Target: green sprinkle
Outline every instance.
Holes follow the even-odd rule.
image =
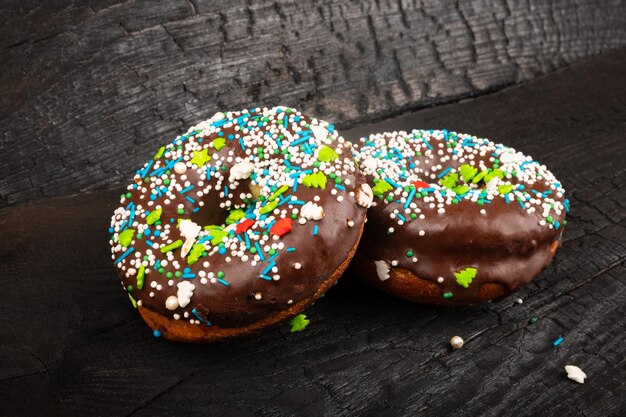
[[[498,191],[501,195],[505,195],[511,192],[514,188],[514,186],[510,184],[507,184],[503,185],[499,185],[498,187]]]
[[[126,229],[126,230],[120,233],[118,237],[118,241],[122,246],[126,247],[130,246],[130,244],[133,238],[135,233],[135,229]]]
[[[279,188],[269,197],[269,201],[273,201],[289,189],[289,186],[288,185],[284,185]]]
[[[133,288],[133,287],[132,285],[128,285],[127,287],[127,291],[130,292],[132,292]]]
[[[137,287],[140,291],[143,288],[145,275],[145,266],[141,266],[138,271],[136,280],[137,282]]]
[[[219,138],[214,139],[212,144],[214,148],[218,151],[225,147],[226,141],[226,139],[222,137],[217,137]]]
[[[166,275],[167,278],[171,278],[173,277],[173,273],[171,272],[167,272]]]
[[[224,278],[225,274],[223,271],[218,271],[217,273],[217,277],[221,279]]]
[[[203,167],[205,164],[211,160],[211,156],[208,155],[208,150],[209,149],[205,148],[201,150],[203,151],[195,151],[194,150],[192,159],[190,160],[191,164],[195,164],[199,167]]]
[[[453,297],[453,293],[451,292],[447,292],[443,293],[443,298],[445,299],[449,299]]]
[[[160,147],[157,152],[154,156],[153,159],[156,160],[162,157],[165,151],[165,147]]]
[[[160,248],[161,253],[166,253],[178,248],[179,248],[183,245],[183,241],[179,239],[171,244]]]
[[[459,169],[459,171],[463,180],[467,183],[472,180],[478,171],[476,168],[468,164],[463,164]]]
[[[184,209],[180,208],[178,209],[177,210],[177,214],[182,215],[184,214]]]
[[[494,169],[494,170],[485,175],[484,179],[485,183],[487,183],[495,177],[504,178],[504,173],[502,170],[498,169]]]
[[[192,265],[198,261],[201,255],[203,255],[205,248],[203,244],[194,244],[188,255],[187,261],[188,260],[188,265]]]
[[[236,222],[245,217],[245,212],[241,209],[234,209],[236,210],[231,210],[228,216],[225,221],[226,224],[229,225],[236,223]]]
[[[484,170],[482,171],[473,177],[472,181],[474,184],[478,183],[487,175],[489,171],[488,170]]]
[[[443,186],[452,189],[456,187],[458,180],[458,174],[453,172],[454,173],[449,173],[439,180],[439,183]]]
[[[549,215],[548,217],[547,215],[546,221],[551,224],[553,223],[553,219],[551,215]]]
[[[149,225],[153,224],[159,220],[162,214],[162,210],[163,209],[159,208],[150,212],[146,219],[146,223]]]
[[[415,253],[411,250],[409,250],[406,252],[406,256],[408,257],[412,257],[414,254]]]
[[[182,272],[181,271],[177,271],[173,274],[177,277],[181,277],[182,276]]]
[[[374,194],[375,195],[380,197],[384,196],[382,195],[387,192],[393,188],[393,186],[384,180],[380,179],[374,179],[375,184],[372,190]]]
[[[262,214],[266,214],[272,212],[277,206],[279,202],[278,200],[274,200],[269,202],[264,206],[259,209],[259,213]]]
[[[327,146],[324,146],[319,150],[318,155],[318,159],[323,162],[330,162],[334,161],[338,159],[338,155],[335,150]]]
[[[462,195],[468,192],[470,188],[469,186],[465,185],[461,185],[453,188],[453,192],[457,194],[458,195]]]
[[[320,172],[315,172],[317,173],[312,173],[305,176],[302,180],[302,184],[308,187],[313,188],[317,188],[324,189],[327,183],[327,179],[324,173]]]
[[[137,303],[134,299],[129,293],[128,295],[130,300],[134,308],[137,308]]]
[[[535,318],[534,316],[529,319],[529,324],[535,324],[537,321],[538,320],[536,316]]]
[[[305,314],[299,314],[298,315],[291,319],[290,323],[291,327],[291,332],[298,332],[303,330],[309,325],[310,321]]]
[[[471,267],[467,267],[458,271],[454,273],[457,283],[464,288],[468,288],[472,281],[476,275],[476,268]]]

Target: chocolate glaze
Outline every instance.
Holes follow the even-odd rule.
[[[209,154],[215,156],[200,170],[187,162],[187,171],[182,175],[171,169],[170,184],[181,183],[173,193],[170,204],[163,204],[165,196],[155,199],[163,208],[160,227],[152,226],[151,237],[134,238],[131,245],[136,251],[118,265],[118,273],[124,288],[132,287],[129,295],[143,306],[170,318],[177,314],[181,320],[191,320],[200,326],[209,323],[223,327],[237,327],[255,322],[302,300],[312,297],[322,282],[342,264],[358,240],[361,227],[365,219],[365,208],[357,204],[355,194],[361,183],[361,178],[351,156],[351,144],[338,136],[332,125],[292,112],[303,122],[323,128],[324,138],[311,134],[311,149],[326,144],[335,149],[339,157],[336,161],[324,163],[320,169],[335,169],[342,182],[337,187],[330,177],[324,189],[312,188],[300,183],[295,192],[291,186],[280,198],[290,194],[303,202],[312,202],[318,196],[317,204],[324,209],[324,217],[320,220],[309,220],[304,224],[299,224],[300,212],[292,222],[292,231],[280,237],[271,236],[269,243],[285,244],[273,261],[278,272],[264,271],[268,267],[270,255],[263,247],[265,261],[260,260],[255,266],[251,262],[255,255],[244,247],[247,261],[229,249],[226,254],[211,251],[213,246],[206,243],[209,254],[190,266],[182,256],[180,247],[171,252],[180,265],[177,269],[174,262],[169,262],[162,273],[154,269],[155,260],[167,258],[158,250],[151,249],[157,259],[152,260],[142,289],[137,289],[137,275],[129,273],[127,261],[136,253],[145,254],[150,248],[148,241],[165,244],[184,238],[176,226],[177,219],[189,219],[199,225],[222,225],[229,211],[223,206],[228,200],[232,204],[231,209],[245,205],[240,193],[249,193],[258,184],[268,184],[268,176],[229,181],[230,169],[242,159],[250,160],[258,166],[260,159],[247,155],[239,139],[226,140],[224,148],[217,150],[210,146],[220,131],[225,139],[237,134],[244,136],[279,128],[284,135],[281,150],[286,148],[290,138],[276,122],[287,114],[276,109],[256,109],[250,112],[250,117],[270,115],[270,121],[261,127],[249,127],[251,131],[244,133],[237,123],[227,124],[217,128],[209,128],[214,121],[208,121],[189,131],[203,131],[196,135],[190,134],[177,138],[176,143],[196,142],[198,147],[210,149]],[[112,220],[113,235],[111,242],[114,260],[128,249],[117,244],[121,223],[129,217],[128,203],[132,202],[138,208],[147,208],[150,193],[130,185],[130,198],[122,197],[122,205]],[[189,304],[171,311],[165,305],[168,297],[177,295],[177,283],[189,281],[195,288]],[[215,172],[209,180],[204,175],[207,168],[216,165],[216,161],[230,156],[232,160],[220,164],[219,171],[225,176],[219,192],[214,188],[201,197],[195,193],[209,185],[215,186],[219,180]],[[284,203],[268,216],[276,215],[276,219],[291,217],[292,209],[301,209],[302,205]],[[224,272],[223,278],[229,285],[218,282],[201,283],[199,275],[200,271],[217,273]],[[271,154],[265,161],[271,160],[271,166],[284,173],[286,166],[283,154]],[[264,204],[255,197],[257,221],[246,233],[261,232],[265,230],[260,226],[258,209]],[[154,237],[154,230],[163,230],[166,224],[171,224],[166,242]],[[165,277],[168,272],[173,273],[186,269],[188,275],[194,274],[195,278]],[[263,145],[267,152],[277,140],[263,135]],[[195,186],[193,192],[183,194],[178,191],[188,183]],[[136,223],[146,224],[145,211],[136,214]],[[234,238],[228,242],[236,242],[238,251],[246,243],[242,232],[240,241]],[[152,169],[174,158],[171,153],[162,157],[162,163],[153,165]],[[292,135],[296,134],[296,124],[290,122],[287,131]],[[226,119],[235,119],[246,113],[226,114]],[[279,275],[279,280],[263,280],[260,275],[268,277]],[[223,195],[225,185],[229,187],[229,198]],[[185,148],[183,154],[191,156],[193,150]],[[318,170],[303,163],[302,169]],[[183,214],[178,213],[178,204],[183,204]],[[201,232],[197,240],[209,232]],[[189,201],[185,196],[191,196],[195,202]],[[204,206],[195,211],[203,200]],[[299,165],[292,160],[289,166]],[[265,198],[271,194],[265,189]],[[296,248],[291,253],[286,248]],[[313,236],[315,227],[318,235]]]
[[[434,300],[438,303],[476,303],[481,286],[486,283],[500,283],[507,294],[528,283],[549,264],[552,258],[552,245],[561,237],[565,215],[563,194],[560,185],[550,188],[555,180],[545,167],[538,167],[544,178],[507,178],[513,186],[522,184],[526,190],[533,189],[540,193],[550,191],[555,201],[551,203],[560,210],[549,210],[554,226],[541,222],[544,218],[540,209],[530,213],[515,200],[507,202],[502,195],[494,195],[489,204],[480,205],[468,199],[462,199],[456,204],[443,204],[444,213],[423,198],[412,200],[424,218],[409,219],[404,224],[398,225],[397,212],[404,213],[404,202],[389,202],[379,197],[374,197],[374,204],[368,212],[368,219],[358,251],[359,258],[367,262],[358,269],[378,278],[374,261],[385,260],[391,268],[404,268],[420,278],[436,283],[443,293],[452,293],[451,298]],[[442,171],[449,167],[449,172],[456,172],[463,163],[457,159],[442,162],[438,150],[451,148],[441,132],[421,131],[408,141],[404,150],[422,151],[424,156],[391,161],[395,165],[412,175],[399,185],[408,185],[417,178],[442,189],[437,183]],[[369,138],[378,143],[372,146],[385,154],[388,146],[393,147],[398,138],[405,138],[413,135],[403,132],[395,132]],[[476,275],[467,288],[461,287],[454,273],[468,267],[476,268]],[[493,167],[491,152],[481,155],[480,150],[489,147],[489,142],[481,143],[473,160],[463,161]],[[374,186],[374,178],[384,177],[389,173],[378,173],[366,169],[367,179]],[[429,156],[425,150],[423,136],[433,148]],[[357,157],[362,167],[369,155],[362,154]],[[421,160],[420,166],[409,167],[411,160]],[[514,152],[509,148],[499,145],[503,151]],[[430,167],[443,165],[433,171]],[[407,256],[407,251],[412,251],[411,256]]]

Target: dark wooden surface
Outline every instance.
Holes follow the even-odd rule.
[[[626,2],[619,0],[553,0],[549,1],[477,0],[367,0],[361,1],[257,0],[150,0],[7,0],[0,2],[0,206],[96,188],[122,180],[159,147],[164,139],[219,110],[244,108],[261,104],[285,104],[334,120],[342,128],[355,126],[361,121],[480,94],[528,80],[581,59],[626,46]]]
[[[572,65],[542,78],[486,96],[421,111],[346,132],[350,138],[377,129],[429,127],[471,132],[505,142],[548,164],[566,188],[573,205],[562,248],[551,267],[527,288],[504,300],[471,308],[450,309],[413,305],[369,289],[346,277],[308,312],[312,324],[302,333],[290,334],[286,325],[256,337],[231,343],[208,345],[185,345],[154,338],[120,288],[109,255],[106,228],[120,188],[22,204],[0,211],[0,415],[155,416],[289,416],[293,415],[364,416],[418,415],[501,416],[623,416],[626,412],[626,99],[626,49]],[[584,386],[567,379],[563,367],[567,364],[579,365],[589,376]],[[447,341],[458,334],[467,342],[461,350],[452,351]],[[565,339],[557,348],[552,344],[559,336]],[[528,324],[530,317],[538,317],[536,324]]]

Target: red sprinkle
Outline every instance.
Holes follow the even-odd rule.
[[[237,225],[236,228],[235,233],[238,234],[245,232],[255,223],[255,221],[251,219],[247,219]]]
[[[416,188],[416,189],[423,188],[429,188],[430,186],[431,185],[425,182],[419,180],[412,183]]]
[[[271,234],[279,236],[282,236],[288,233],[292,230],[292,219],[290,218],[284,218],[279,220],[271,227],[270,232]]]

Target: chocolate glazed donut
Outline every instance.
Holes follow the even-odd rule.
[[[155,334],[174,340],[204,342],[253,332],[287,319],[302,311],[336,282],[354,254],[365,219],[365,208],[371,204],[371,188],[364,184],[352,156],[351,144],[343,139],[330,123],[308,117],[293,109],[279,108],[219,113],[158,150],[154,158],[138,170],[110,223],[112,255],[125,291]]]
[[[416,130],[412,132],[383,133],[360,139],[360,149],[354,154],[375,195],[374,202],[368,213],[368,221],[351,270],[374,286],[401,298],[421,303],[445,305],[467,305],[501,298],[529,282],[549,265],[560,243],[569,205],[561,185],[543,165],[509,147],[469,135],[451,132]]]

